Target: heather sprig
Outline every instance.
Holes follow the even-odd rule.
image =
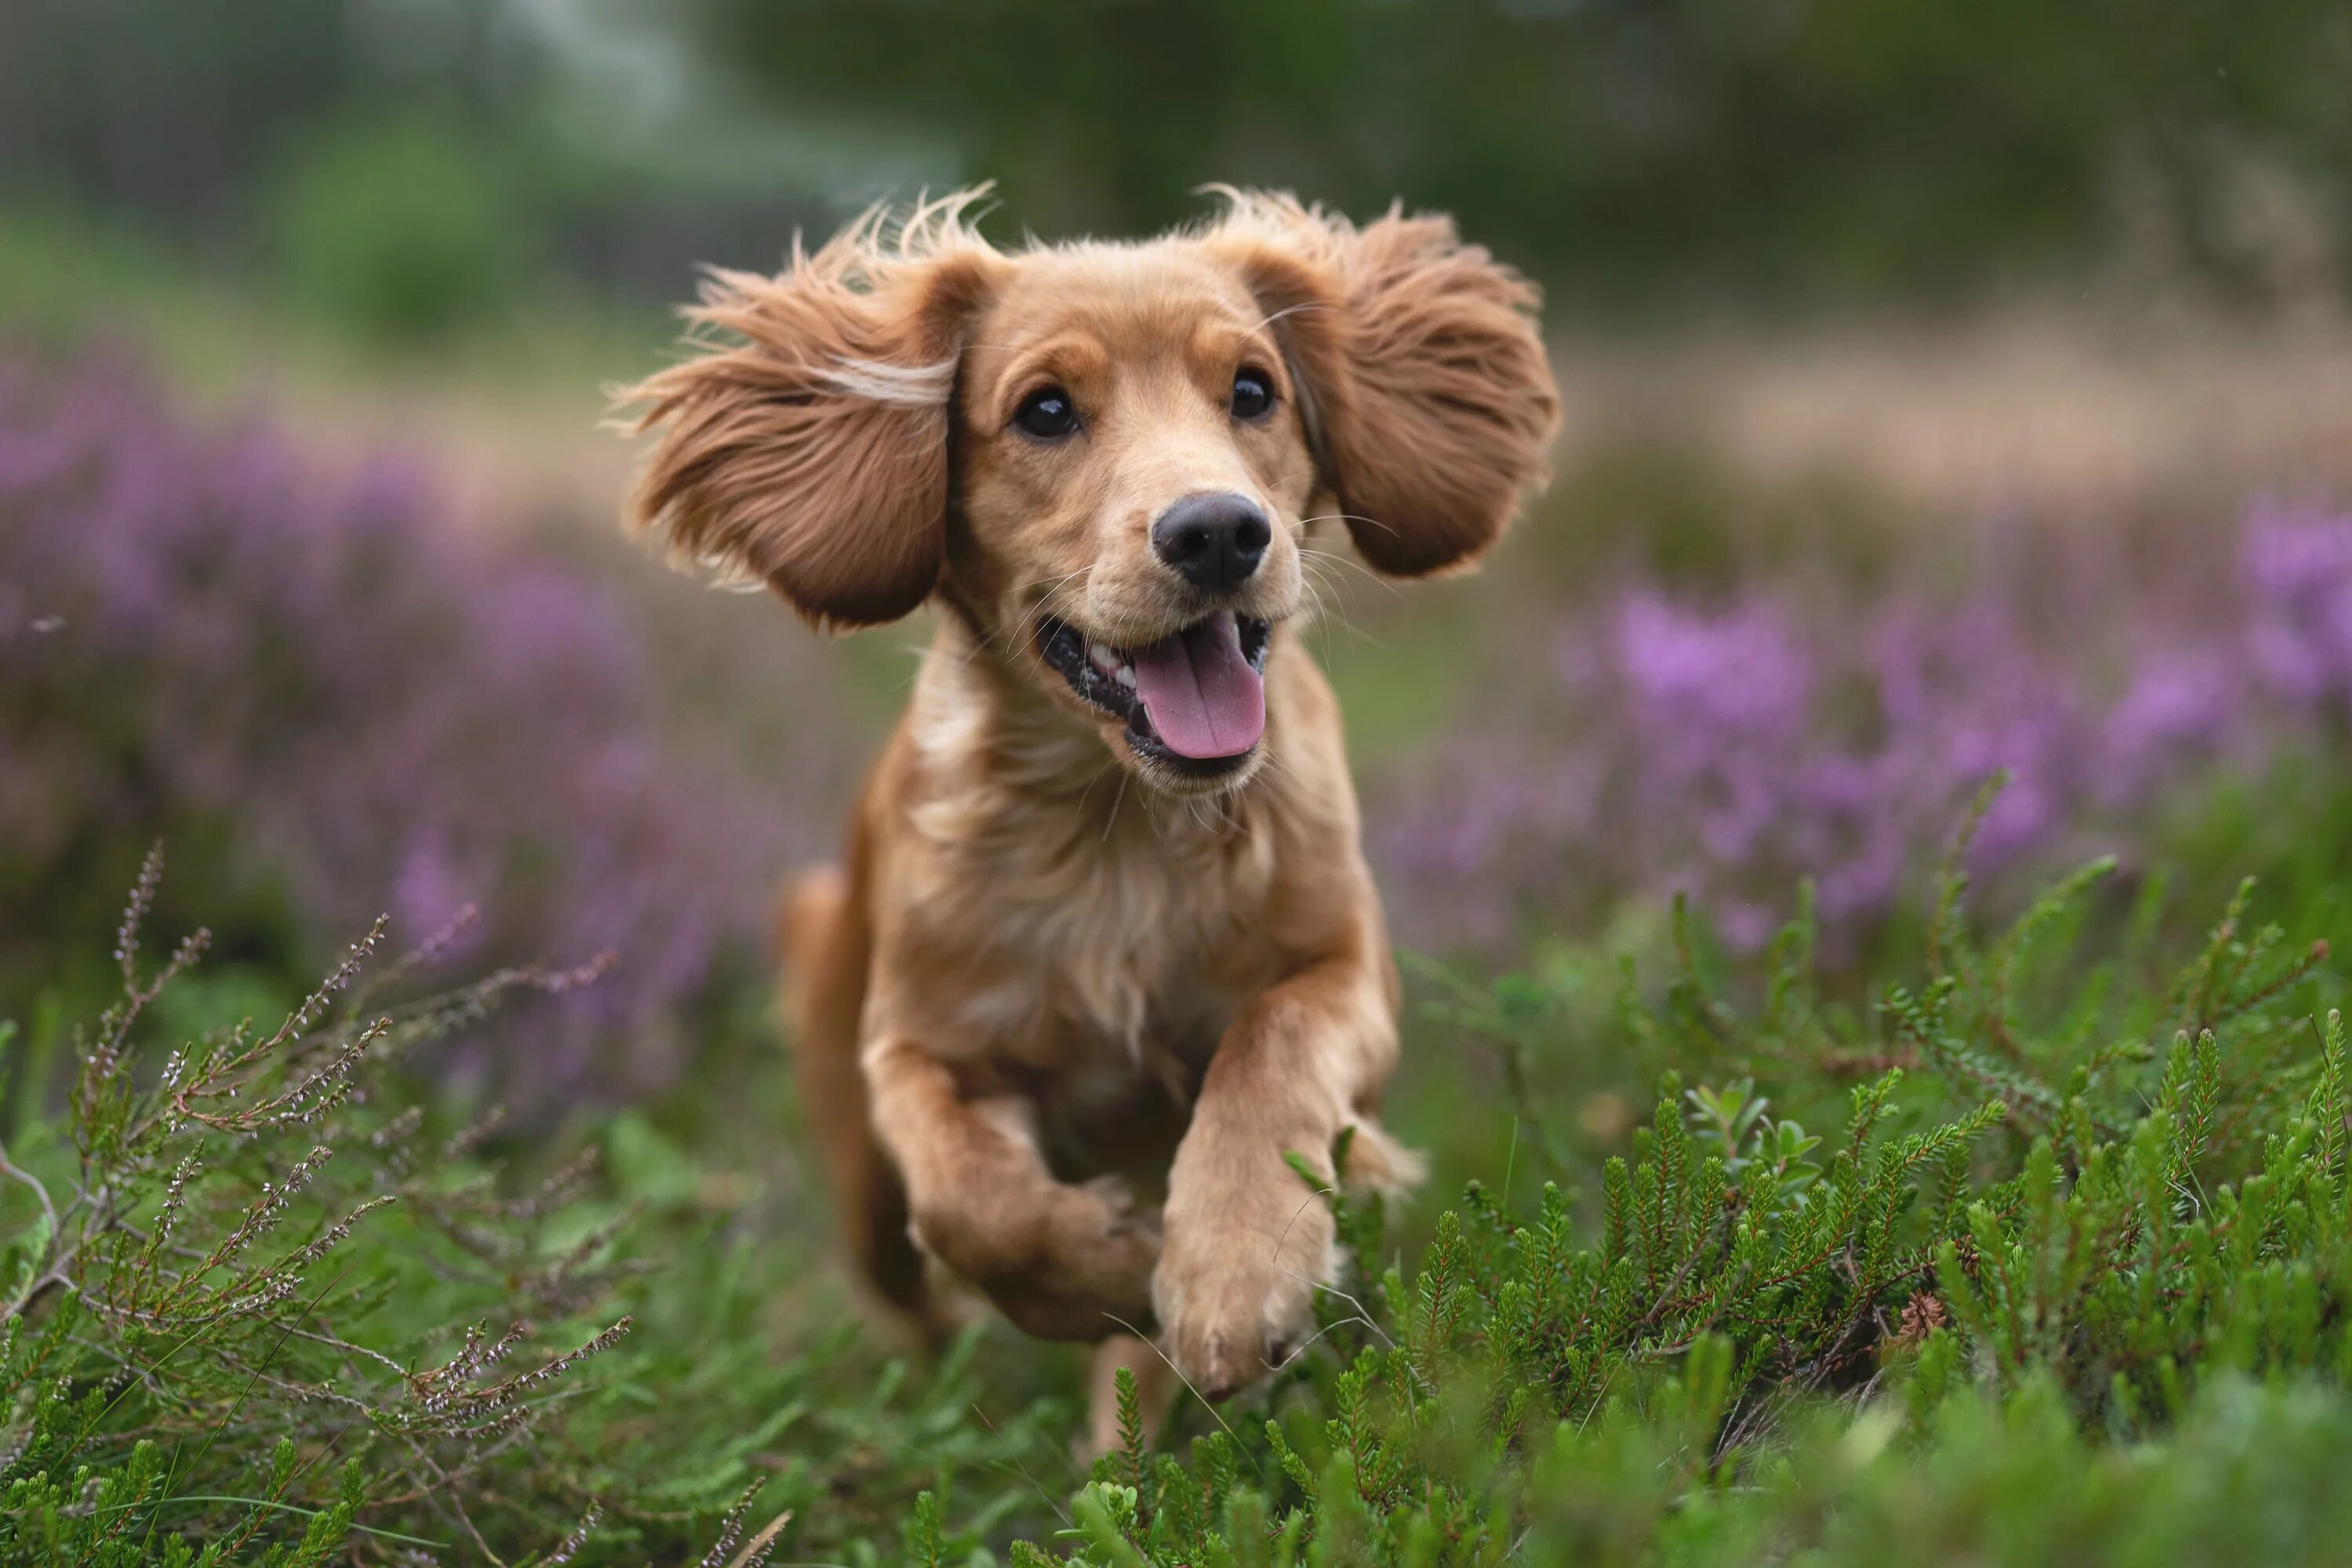
[[[403,1062],[520,994],[598,984],[606,964],[502,970],[451,989],[409,995],[446,949],[385,959],[380,922],[273,1026],[229,1021],[163,1048],[157,1003],[194,964],[189,943],[151,973],[142,936],[163,889],[160,852],[143,868],[114,943],[125,997],[79,1038],[72,1078],[53,1115],[36,1099],[0,1154],[0,1561],[185,1564],[461,1562],[737,1564],[765,1561],[793,1529],[819,1554],[858,1534],[858,1518],[965,1465],[1036,1468],[1062,1450],[1051,1408],[1014,1405],[978,1426],[971,1338],[924,1373],[853,1354],[846,1326],[802,1353],[777,1353],[760,1319],[806,1272],[690,1211],[611,1189],[594,1142],[567,1159],[528,1157],[493,1110],[467,1114],[419,1089]],[[877,1468],[877,1443],[918,1426],[934,1438]],[[768,1468],[781,1442],[797,1456],[780,1474]]]
[[[232,1432],[273,1430],[282,1454],[261,1497],[218,1525],[226,1562],[282,1516],[308,1518],[304,1562],[386,1518],[443,1517],[467,1530],[463,1485],[544,1411],[564,1380],[626,1331],[627,1316],[504,1377],[492,1364],[562,1332],[565,1314],[544,1323],[514,1319],[488,1354],[477,1335],[437,1369],[409,1371],[424,1342],[385,1342],[364,1327],[394,1280],[351,1254],[350,1243],[403,1204],[444,1234],[498,1230],[514,1270],[562,1268],[577,1306],[608,1295],[615,1266],[606,1254],[554,1253],[529,1229],[559,1205],[504,1203],[479,1183],[436,1163],[393,1165],[379,1137],[390,1121],[365,1095],[398,1055],[480,1017],[509,994],[581,983],[585,972],[520,970],[369,1016],[334,1016],[333,999],[352,987],[384,935],[379,920],[318,985],[266,1034],[242,1020],[173,1051],[160,1070],[142,1070],[133,1026],[202,949],[191,939],[150,977],[139,954],[163,868],[160,851],[147,858],[120,928],[115,950],[125,994],[87,1041],[63,1127],[35,1125],[51,1157],[7,1169],[37,1197],[41,1221],[10,1247],[16,1283],[0,1310],[7,1335],[0,1385],[24,1419],[8,1464],[0,1538],[90,1552],[129,1532],[179,1540],[236,1494]],[[60,1479],[86,1473],[106,1478],[87,1512],[50,1496]],[[331,1453],[362,1468],[363,1485],[319,1468]]]

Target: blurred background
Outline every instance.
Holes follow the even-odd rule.
[[[821,643],[770,599],[713,595],[621,536],[632,448],[605,427],[609,392],[666,362],[700,265],[765,269],[875,201],[993,180],[992,237],[1142,234],[1203,214],[1205,181],[1284,185],[1351,213],[1435,207],[1540,281],[1567,412],[1553,485],[1482,576],[1401,591],[1357,571],[1328,584],[1311,640],[1342,689],[1375,862],[1414,979],[1413,1040],[1395,1119],[1438,1158],[1437,1195],[1533,1163],[1571,1180],[1625,1142],[1657,1062],[1609,1033],[1622,957],[1654,984],[1673,894],[1691,893],[1702,962],[1752,956],[1809,888],[1830,988],[1870,1028],[1865,972],[1918,947],[1919,890],[1968,799],[1997,770],[2011,775],[1968,863],[1990,903],[2089,853],[2119,858],[2104,920],[2162,907],[2180,936],[2259,872],[2261,912],[2341,938],[2352,832],[2352,10],[2335,0],[1316,0],[1074,5],[908,0],[14,0],[0,8],[0,1005],[28,1042],[0,1068],[0,1131],[58,1099],[72,1025],[108,1001],[120,902],[151,842],[170,853],[156,928],[215,931],[203,976],[163,1005],[165,1029],[280,1008],[381,910],[457,972],[615,952],[604,983],[532,1005],[435,1064],[435,1096],[514,1108],[506,1138],[596,1142],[618,1192],[752,1245],[773,1343],[797,1350],[845,1313],[839,1286],[803,1265],[823,1229],[768,1012],[768,900],[789,866],[832,853],[839,812],[908,688],[919,625]],[[1003,1374],[1074,1394],[1070,1368],[1023,1360]],[[824,1485],[899,1505],[854,1461]]]
[[[2243,466],[2315,460],[2331,432],[2316,404],[2342,387],[2336,331],[2347,274],[2352,23],[2325,0],[2052,7],[1778,0],[1633,5],[1599,0],[1298,0],[1284,5],[764,4],[752,0],[230,0],[195,11],[153,0],[21,0],[0,23],[0,190],[5,191],[5,309],[16,333],[136,336],[177,375],[213,389],[303,376],[296,416],[327,440],[414,429],[453,449],[461,480],[602,499],[623,453],[574,460],[595,379],[640,370],[698,264],[772,267],[796,230],[823,231],[872,200],[993,179],[1000,236],[1143,233],[1200,214],[1207,180],[1285,185],[1360,214],[1397,200],[1456,212],[1466,230],[1545,280],[1576,406],[1570,441],[1698,439],[1774,470],[1843,464],[1932,499],[2105,485],[2181,448],[2185,431]]]
[[[631,448],[602,426],[609,389],[663,363],[699,265],[765,268],[872,202],[992,179],[997,238],[1143,233],[1200,215],[1208,180],[1288,186],[1351,212],[1434,206],[1541,281],[1569,413],[1553,487],[1485,577],[1402,594],[1361,573],[1332,584],[1315,638],[1346,694],[1377,855],[1408,944],[1490,966],[1566,964],[1583,943],[1638,941],[1665,891],[1706,892],[1727,945],[1752,948],[1811,875],[1835,951],[1863,954],[1960,800],[1996,766],[2017,775],[1977,853],[2032,861],[2112,838],[2154,857],[2177,800],[2274,778],[2326,734],[2352,665],[2352,558],[2340,512],[2352,452],[2352,13],[2320,0],[2233,5],[1860,4],[1860,0],[1297,0],[1290,5],[755,4],[749,0],[20,0],[0,15],[0,339],[6,342],[0,612],[9,762],[0,808],[0,978],[63,1006],[102,974],[111,894],[159,836],[187,868],[172,894],[226,932],[219,985],[276,986],[380,908],[417,935],[475,906],[481,957],[619,949],[615,982],[457,1078],[551,1102],[626,1099],[672,1085],[719,1041],[760,1036],[764,900],[787,864],[829,852],[836,814],[904,689],[919,628],[819,644],[767,601],[712,598],[619,538]]]

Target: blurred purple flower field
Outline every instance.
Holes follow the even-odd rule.
[[[193,856],[252,905],[284,907],[283,931],[227,932],[229,956],[298,966],[312,957],[265,949],[353,936],[388,909],[397,939],[415,942],[478,904],[465,957],[477,963],[618,953],[613,974],[528,1023],[529,1061],[470,1065],[533,1096],[561,1097],[593,1068],[604,1088],[657,1079],[677,1067],[681,1009],[756,941],[767,891],[783,866],[815,846],[792,768],[761,778],[722,745],[677,743],[667,719],[677,680],[648,656],[662,636],[624,593],[562,552],[480,546],[441,529],[425,477],[388,460],[338,480],[322,479],[264,426],[209,430],[173,413],[142,375],[100,362],[66,370],[18,363],[0,368],[0,948],[28,971],[82,889],[120,885],[120,864],[162,837],[184,868]],[[824,720],[806,682],[772,681],[814,724]],[[211,919],[223,889],[191,895]]]
[[[2216,766],[2256,767],[2352,713],[2352,515],[2266,500],[2230,527],[2157,540],[2123,533],[2032,538],[2014,550],[1990,531],[1952,584],[1906,580],[1864,592],[1801,579],[1747,584],[1729,603],[1681,604],[1637,584],[1568,620],[1541,660],[1434,748],[1444,770],[1381,782],[1372,816],[1402,940],[1441,949],[1502,942],[1533,921],[1637,890],[1702,895],[1731,945],[1759,947],[1785,916],[1795,880],[1812,876],[1823,928],[1849,937],[1889,911],[1970,794],[1999,769],[2011,775],[1972,847],[1979,872],[2028,858],[2129,844],[2133,817]]]
[[[789,865],[834,851],[835,808],[867,750],[836,706],[819,646],[765,602],[731,614],[635,557],[568,541],[462,538],[442,524],[428,477],[389,460],[329,479],[258,422],[219,428],[179,415],[139,373],[95,360],[73,366],[0,364],[0,981],[63,974],[150,840],[167,839],[192,906],[213,919],[235,897],[229,958],[295,974],[386,908],[412,942],[475,904],[474,963],[620,955],[609,982],[548,1005],[500,1061],[457,1065],[541,1104],[660,1083],[688,1060],[703,1017],[765,987],[759,951],[769,892]],[[1969,794],[1997,768],[2013,775],[1976,844],[1980,868],[2119,846],[2165,795],[2223,767],[2255,768],[2352,711],[2352,519],[2322,507],[2263,502],[2237,522],[2159,539],[2052,526],[1988,527],[1866,583],[1783,566],[1708,597],[1613,573],[1510,631],[1500,672],[1455,671],[1485,700],[1366,784],[1369,833],[1402,942],[1505,957],[1529,930],[1591,931],[1628,894],[1701,893],[1733,946],[1760,944],[1808,875],[1833,947],[1895,908]]]

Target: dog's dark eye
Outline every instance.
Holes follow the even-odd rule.
[[[1013,422],[1024,432],[1039,439],[1055,440],[1069,436],[1079,427],[1075,406],[1067,393],[1058,386],[1047,386],[1033,393],[1024,399],[1015,412]]]
[[[1246,420],[1259,418],[1271,408],[1274,399],[1270,382],[1265,374],[1256,370],[1245,368],[1236,374],[1232,390],[1231,409],[1234,417]]]

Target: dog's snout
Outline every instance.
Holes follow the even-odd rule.
[[[1151,543],[1157,556],[1195,586],[1211,590],[1235,587],[1257,571],[1272,538],[1271,525],[1262,508],[1247,498],[1231,491],[1190,496],[1174,502],[1158,518],[1151,529]]]

